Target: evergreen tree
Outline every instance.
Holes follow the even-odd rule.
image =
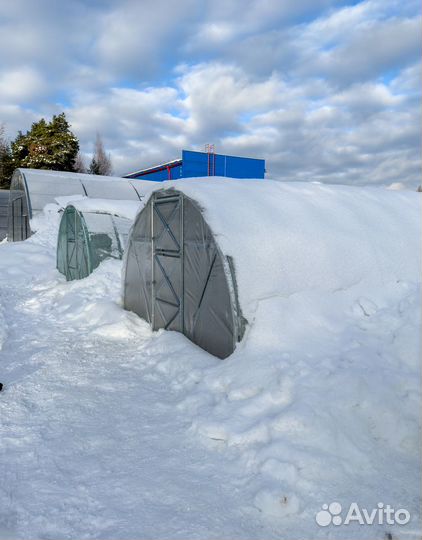
[[[31,129],[24,135],[20,131],[11,146],[13,162],[15,168],[20,167],[68,171],[74,171],[75,160],[79,149],[79,143],[76,137],[70,130],[70,126],[63,112],[48,122],[44,119],[32,124]]]
[[[89,170],[88,169],[89,174],[98,175],[102,175],[100,167],[98,162],[96,161],[95,157],[93,157],[90,163]]]
[[[109,176],[112,174],[112,166],[110,156],[106,154],[100,135],[97,132],[94,154],[89,167],[89,173],[91,174]]]
[[[11,151],[10,144],[6,137],[5,132],[5,128],[3,124],[0,124],[0,189],[9,189],[10,183],[14,168]]]

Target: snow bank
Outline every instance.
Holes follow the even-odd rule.
[[[1,300],[1,293],[0,295],[0,350],[2,349],[4,341],[6,340],[7,334],[7,325],[6,320],[4,316],[3,308]]]

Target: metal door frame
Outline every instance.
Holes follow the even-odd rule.
[[[72,276],[72,272],[76,273],[80,271],[80,261],[78,257],[78,247],[80,242],[82,241],[82,257],[86,257],[86,267],[88,275],[92,272],[91,267],[92,266],[91,257],[89,246],[89,239],[84,219],[74,207],[71,207],[74,209],[70,212],[66,210],[66,280],[81,279]],[[73,241],[69,241],[68,227],[73,234]],[[74,257],[76,266],[71,266],[70,262],[74,254]],[[73,249],[70,248],[69,244],[73,244]],[[82,232],[82,236],[81,238],[80,232]]]

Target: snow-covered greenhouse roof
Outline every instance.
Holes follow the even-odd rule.
[[[15,169],[11,184],[8,215],[9,226],[8,231],[8,239],[12,241],[26,239],[30,234],[29,220],[35,212],[40,211],[48,204],[54,202],[57,197],[80,195],[85,197],[118,200],[127,200],[140,201],[145,193],[151,191],[151,183],[146,181],[133,180],[116,177],[99,176],[79,173],[26,169]]]
[[[232,352],[236,341],[241,337],[243,321],[253,322],[260,305],[270,304],[273,297],[289,297],[302,290],[318,290],[329,295],[344,287],[363,283],[374,289],[389,281],[412,278],[417,270],[419,248],[416,233],[407,239],[407,232],[418,227],[420,222],[420,202],[413,192],[393,192],[377,188],[364,190],[351,187],[255,180],[244,182],[231,179],[209,178],[166,182],[160,185],[135,220],[126,255],[124,298],[125,307],[139,314],[151,323],[153,328],[166,328],[178,330],[213,354],[224,357]],[[276,325],[277,314],[270,314],[262,319]]]
[[[83,196],[79,197],[56,197],[55,199],[58,204],[64,208],[70,205],[72,206],[82,213],[106,213],[128,219],[129,220],[134,220],[139,210],[143,207],[143,203],[141,201],[102,199],[93,199]]]

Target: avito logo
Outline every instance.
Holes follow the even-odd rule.
[[[410,520],[410,512],[402,508],[396,510],[389,504],[385,505],[381,502],[378,503],[376,508],[369,509],[359,507],[358,503],[352,502],[349,507],[343,520],[342,514],[343,508],[339,502],[332,502],[331,504],[322,504],[322,510],[318,511],[315,517],[317,524],[323,528],[332,524],[336,526],[345,525],[352,523],[357,523],[360,525],[384,524],[395,525],[406,525]]]

